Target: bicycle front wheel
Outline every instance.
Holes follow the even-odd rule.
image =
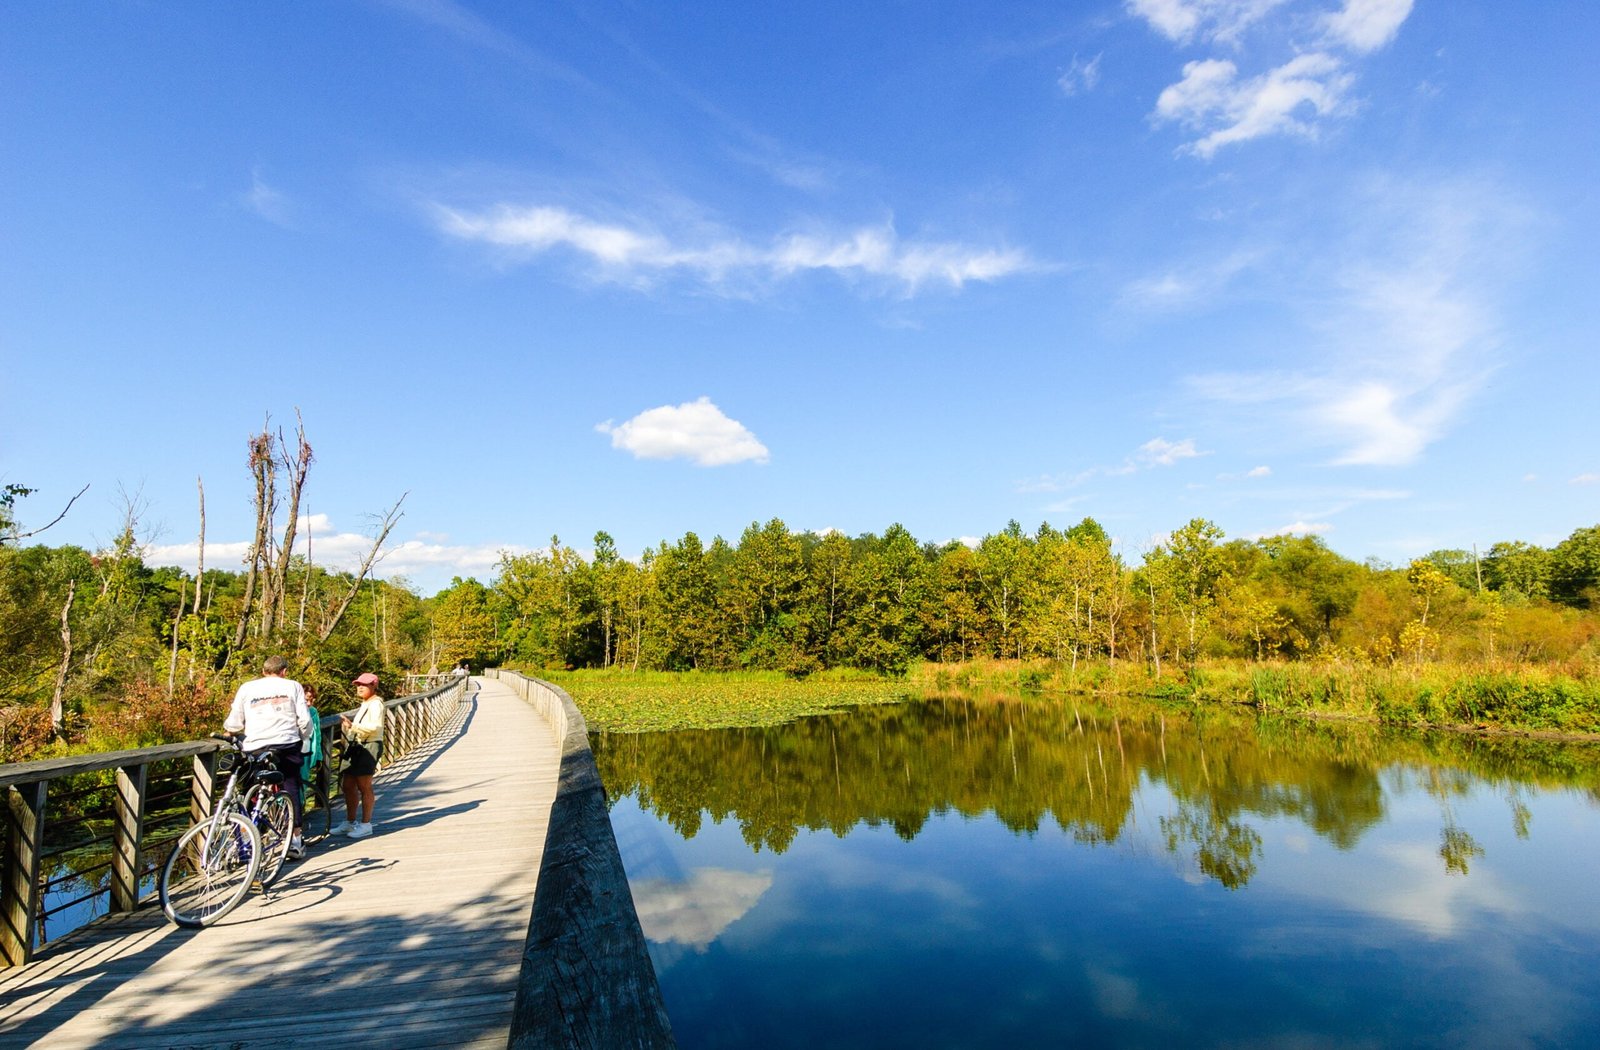
[[[255,877],[265,889],[269,887],[278,875],[291,845],[293,833],[293,810],[291,801],[287,794],[257,785],[246,796],[245,811],[253,816],[261,840],[260,865]]]
[[[159,895],[163,911],[172,922],[185,927],[207,926],[227,913],[243,899],[255,878],[261,859],[261,839],[253,823],[239,812],[229,812],[214,821],[210,818],[193,826],[180,838],[162,869],[159,879]]]

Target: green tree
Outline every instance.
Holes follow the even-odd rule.
[[[1186,638],[1184,653],[1188,662],[1193,663],[1198,655],[1200,641],[1223,580],[1223,563],[1217,546],[1223,532],[1213,523],[1202,518],[1195,518],[1171,535],[1167,542],[1159,546],[1147,562],[1152,564],[1159,589],[1164,589],[1182,623]]]
[[[1552,568],[1551,551],[1525,542],[1515,541],[1493,544],[1483,559],[1483,569],[1486,586],[1512,600],[1541,600],[1548,597]]]
[[[455,577],[447,588],[435,595],[430,603],[435,651],[432,667],[453,666],[464,661],[474,668],[481,669],[491,663],[498,655],[498,642],[495,618],[490,605],[491,591],[476,580]]]
[[[1551,551],[1549,593],[1553,600],[1577,608],[1595,608],[1600,595],[1600,525],[1577,529]]]
[[[921,547],[904,527],[897,523],[887,529],[882,538],[864,536],[863,551],[857,558],[852,576],[850,611],[846,621],[848,642],[856,665],[894,674],[902,673],[920,651],[921,620],[919,615],[925,594],[927,568]]]
[[[976,563],[983,590],[985,610],[995,629],[993,648],[996,654],[1020,658],[1022,651],[1021,612],[1023,593],[1030,566],[1030,548],[1018,522],[1012,520],[1001,532],[984,537],[978,546]]]
[[[662,543],[655,560],[656,583],[665,638],[666,667],[673,669],[709,669],[715,667],[720,629],[717,607],[717,589],[710,560],[698,536],[691,530],[672,546]]]

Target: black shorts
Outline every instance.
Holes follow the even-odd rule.
[[[341,768],[341,775],[356,776],[372,776],[376,772],[378,756],[381,752],[381,741],[366,745],[358,744],[353,741],[346,741],[344,759]]]

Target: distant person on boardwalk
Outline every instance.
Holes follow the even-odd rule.
[[[375,800],[372,784],[383,745],[384,723],[384,701],[378,693],[379,680],[375,674],[367,672],[358,676],[353,682],[360,705],[353,718],[340,716],[344,739],[344,751],[341,766],[341,784],[348,819],[333,832],[353,838],[362,838],[373,834],[372,819]]]
[[[311,733],[312,722],[303,686],[286,676],[287,660],[274,654],[264,660],[262,677],[245,682],[236,692],[223,728],[229,733],[244,734],[240,747],[249,754],[269,752],[274,766],[282,773],[294,813],[294,830],[289,851],[291,860],[304,857],[302,830],[301,779],[304,746]]]

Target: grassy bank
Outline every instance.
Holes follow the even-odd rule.
[[[1130,663],[1069,666],[1044,662],[985,661],[954,665],[925,664],[915,669],[908,682],[915,692],[982,694],[1012,692],[1099,696],[1134,695],[1187,702],[1244,705],[1263,712],[1358,719],[1386,725],[1485,729],[1568,734],[1600,734],[1600,678],[1584,669],[1557,670],[1486,665],[1378,666],[1338,662],[1264,663],[1241,661],[1206,661],[1192,668],[1169,668],[1156,677],[1146,665]]]

